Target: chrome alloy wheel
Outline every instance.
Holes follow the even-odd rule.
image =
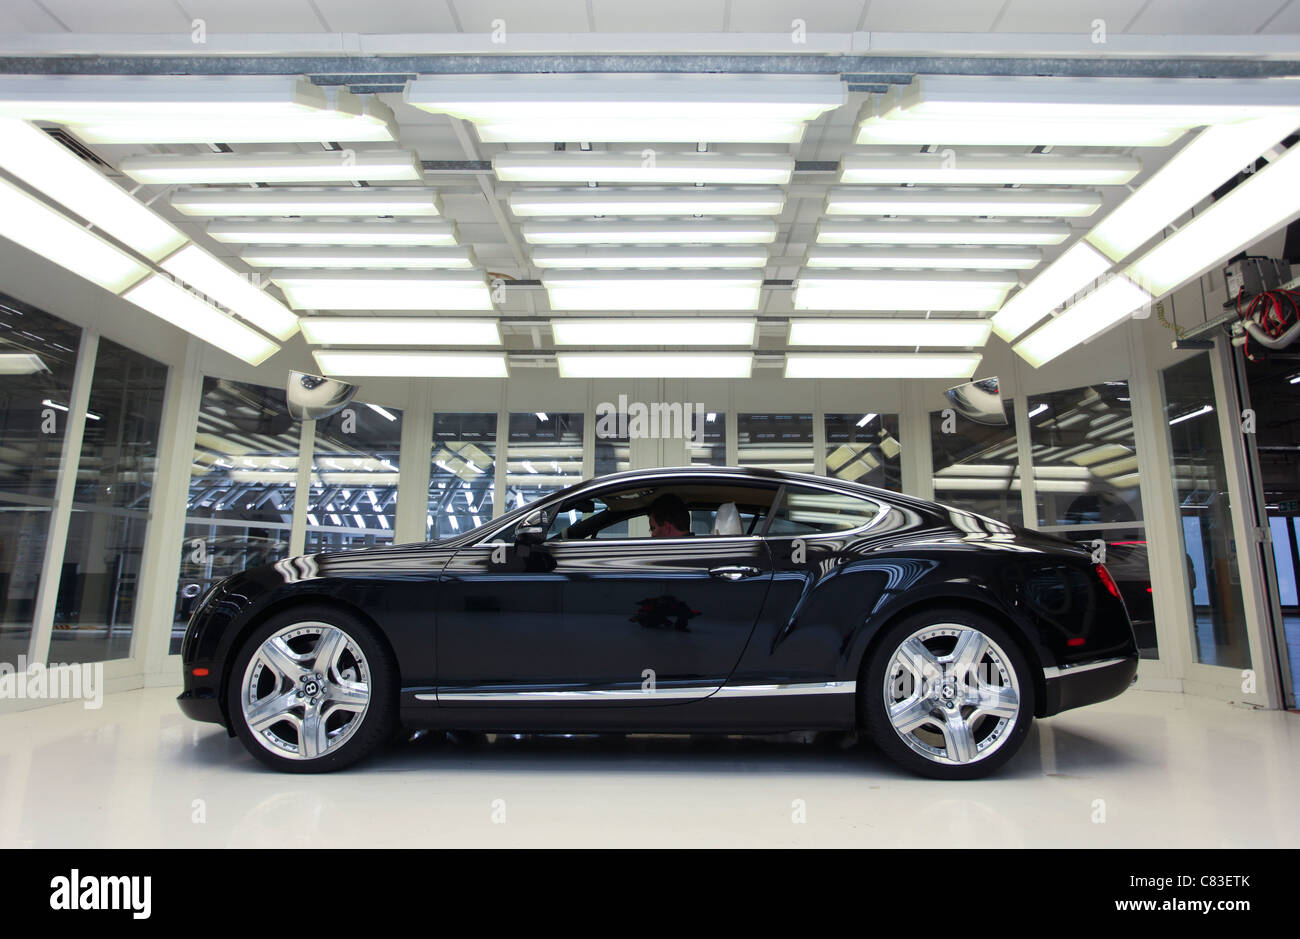
[[[914,751],[932,762],[949,765],[970,764],[991,756],[1010,738],[1020,714],[1021,700],[1018,678],[1007,654],[988,635],[968,625],[936,624],[917,629],[896,648],[886,668],[883,692],[886,712],[894,731]]]
[[[356,641],[339,627],[321,622],[299,622],[280,629],[264,641],[248,663],[241,684],[241,707],[244,718],[255,739],[272,753],[292,759],[311,760],[342,746],[361,724],[371,700],[370,666]]]

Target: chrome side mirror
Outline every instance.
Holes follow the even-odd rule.
[[[544,542],[549,525],[549,520],[543,510],[536,510],[524,518],[517,527],[515,533],[515,543],[521,545],[536,545]]]

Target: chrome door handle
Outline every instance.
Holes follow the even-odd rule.
[[[757,567],[749,566],[725,566],[723,567],[714,568],[709,571],[711,576],[731,581],[737,581],[749,577],[757,576],[761,572]]]

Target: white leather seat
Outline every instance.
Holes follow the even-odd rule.
[[[734,502],[720,504],[715,519],[712,534],[716,536],[736,536],[744,534],[737,506]]]

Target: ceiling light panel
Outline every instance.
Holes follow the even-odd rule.
[[[255,220],[251,221],[211,222],[206,227],[207,234],[218,242],[245,244],[347,246],[417,246],[448,247],[457,245],[457,232],[453,222],[323,222],[301,221],[272,222]]]
[[[597,319],[562,318],[550,320],[552,333],[556,345],[607,346],[750,346],[755,340],[756,320],[735,318],[719,319],[694,318],[656,319],[638,317]]]
[[[843,310],[992,311],[1000,307],[1007,293],[1019,281],[1015,272],[938,272],[927,274],[892,271],[867,272],[847,271],[815,271],[805,273],[796,280],[793,302],[795,310]]]
[[[747,378],[751,375],[753,360],[752,353],[556,353],[557,367],[561,378],[630,378],[645,377],[668,378]]]
[[[785,377],[819,379],[836,378],[869,379],[932,378],[970,378],[983,358],[979,353],[940,353],[918,354],[892,353],[866,353],[839,355],[834,354],[788,353],[786,357]]]
[[[904,154],[892,153],[858,153],[845,155],[841,161],[839,181],[846,184],[999,185],[1121,185],[1130,181],[1141,170],[1141,163],[1135,157],[1099,155],[1066,156],[1055,154],[987,155],[949,150],[945,152]]]
[[[184,244],[188,240],[180,231],[43,131],[21,120],[4,118],[0,122],[0,166],[114,238],[152,260],[157,260]]]
[[[302,332],[307,341],[314,344],[346,346],[384,345],[397,346],[479,346],[500,345],[502,340],[497,321],[492,318],[458,319],[449,318],[383,317],[304,317],[301,321]]]
[[[0,353],[0,375],[27,375],[49,370],[44,362],[36,353]]]
[[[331,310],[443,310],[484,311],[493,309],[490,292],[483,274],[478,272],[447,271],[438,273],[411,271],[309,271],[276,269],[269,274],[271,280],[279,286],[294,309]]]
[[[723,247],[705,249],[700,247],[685,249],[678,247],[648,248],[596,248],[537,247],[532,250],[533,265],[541,268],[564,269],[655,269],[764,268],[768,261],[768,251],[760,247],[743,248]]]
[[[657,271],[623,271],[616,273],[589,271],[573,271],[560,273],[544,272],[542,278],[553,310],[724,310],[751,311],[757,309],[761,296],[762,275],[735,273],[685,274]]]
[[[521,227],[524,240],[532,244],[551,245],[603,245],[772,244],[777,238],[777,223],[770,219],[744,219],[725,221],[683,219],[671,222],[528,222]]]
[[[296,268],[363,269],[470,270],[478,265],[470,247],[324,247],[250,247],[240,251],[240,258],[250,265],[257,267]]]
[[[1293,147],[1268,166],[1254,174],[1131,265],[1127,273],[1157,297],[1173,289],[1300,216],[1300,147]]]
[[[174,208],[186,215],[218,217],[303,216],[438,216],[442,214],[442,205],[436,191],[419,188],[356,188],[308,191],[292,190],[232,190],[200,189],[178,190],[169,198]]]
[[[280,349],[277,344],[162,275],[155,274],[128,290],[123,296],[154,315],[253,365],[260,364]]]
[[[799,142],[806,123],[843,104],[846,90],[837,76],[695,75],[512,75],[420,78],[407,84],[405,99],[417,108],[472,121],[484,142],[604,141],[609,142]]]
[[[604,153],[573,151],[548,151],[537,153],[503,152],[493,157],[493,170],[501,181],[530,182],[681,184],[707,183],[724,184],[783,185],[790,181],[794,165],[794,157],[787,155],[739,155],[716,153],[661,153],[652,150],[634,153]]]
[[[513,189],[508,196],[508,205],[518,217],[659,216],[663,217],[705,215],[726,216],[775,216],[780,214],[785,204],[785,192],[779,188],[711,189],[706,187],[620,190],[604,187],[595,189],[539,190],[531,189]]]
[[[142,184],[157,185],[246,183],[302,183],[359,180],[375,181],[422,180],[423,172],[418,156],[414,151],[394,150],[357,151],[346,149],[313,153],[212,153],[200,155],[178,154],[129,157],[121,161],[120,167],[123,173]]]
[[[790,322],[788,341],[791,346],[923,346],[980,347],[987,342],[991,329],[989,321],[979,319],[873,320],[818,319],[814,320],[795,319]]]
[[[1022,270],[1034,268],[1042,261],[1041,252],[1028,248],[992,248],[946,245],[941,248],[899,247],[836,247],[816,246],[809,248],[805,262],[806,268],[869,268]]]
[[[1151,294],[1123,276],[1114,276],[1013,347],[1016,352],[1037,368],[1111,327],[1151,301]]]
[[[1058,222],[995,222],[973,219],[950,222],[916,221],[901,221],[890,219],[853,220],[823,219],[818,224],[816,238],[818,244],[941,245],[1052,245],[1062,243],[1071,233],[1070,225]]]
[[[302,78],[275,76],[64,76],[27,75],[0,77],[0,115],[68,123],[81,123],[101,121],[242,117],[255,120],[292,119],[330,107],[326,90]]]
[[[232,312],[283,341],[293,335],[298,329],[298,318],[281,303],[253,284],[250,278],[239,274],[197,245],[190,244],[161,262],[161,267],[196,290],[226,307]]]
[[[62,215],[44,203],[4,180],[0,180],[0,235],[40,255],[74,273],[115,293],[139,281],[149,273],[148,269],[120,250]]]
[[[827,195],[826,214],[835,215],[974,216],[1008,217],[1080,217],[1092,215],[1103,203],[1100,193],[1085,189],[1033,190],[996,189],[982,192],[964,189],[920,188],[832,188]]]
[[[456,378],[506,378],[508,373],[505,353],[433,352],[403,351],[336,350],[316,349],[312,354],[323,374],[331,376],[356,377],[377,376],[389,377]]]
[[[1088,244],[1082,241],[1074,244],[1007,302],[993,318],[993,327],[1002,338],[1011,341],[1048,315],[1077,292],[1092,283],[1110,268],[1111,262]]]

